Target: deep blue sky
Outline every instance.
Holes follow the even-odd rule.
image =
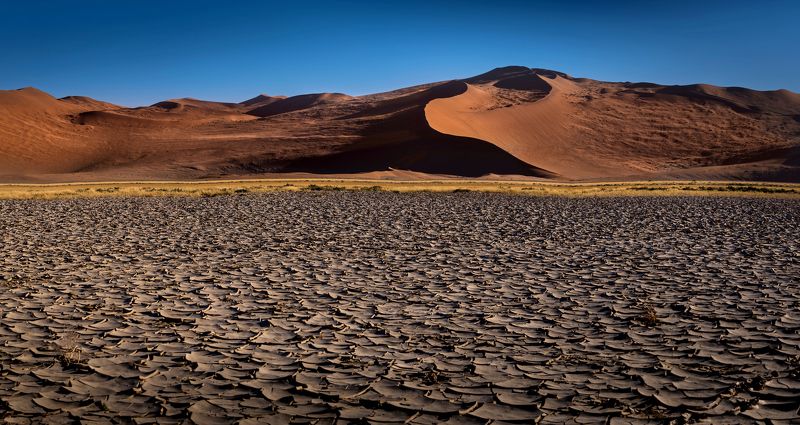
[[[364,94],[422,83],[471,76],[501,65],[520,65],[556,69],[576,76],[615,81],[648,81],[669,84],[708,83],[766,89],[786,88],[800,93],[800,1],[594,1],[416,1],[245,1],[9,0],[0,3],[0,90],[33,85],[56,96],[80,94],[135,107],[169,98],[187,97],[238,102],[262,92],[287,95],[324,91]]]

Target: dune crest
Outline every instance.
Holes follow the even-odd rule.
[[[72,173],[91,163],[101,156],[104,143],[89,136],[72,122],[72,118],[87,109],[86,101],[63,101],[35,88],[26,88],[17,90],[0,91],[0,179],[13,180],[19,176],[34,175],[45,173]]]
[[[348,95],[340,93],[318,93],[316,94],[308,94],[289,97],[268,102],[257,108],[247,111],[248,114],[260,117],[265,117],[302,110],[329,103],[344,102],[353,98]]]
[[[717,178],[738,178],[797,179],[796,161],[800,130],[795,118],[800,108],[799,96],[787,91],[761,92],[738,88],[726,88],[704,85],[682,86],[662,86],[646,83],[607,83],[583,79],[574,79],[562,73],[513,67],[496,70],[467,80],[470,88],[461,95],[431,101],[426,107],[426,117],[432,128],[443,133],[486,140],[530,164],[569,179],[606,179],[651,176],[669,177],[680,173]],[[522,97],[526,90],[540,93],[540,97]],[[713,167],[713,173],[700,170]],[[539,81],[546,83],[551,89],[540,85]]]
[[[469,78],[420,85],[383,93],[354,97],[339,93],[318,93],[288,97],[259,95],[239,103],[207,101],[191,98],[169,99],[146,107],[128,108],[77,95],[59,99],[34,88],[0,91],[0,181],[55,181],[234,178],[292,173],[332,174],[489,176],[570,180],[683,178],[800,181],[800,95],[785,90],[767,91],[705,85],[665,86],[652,83],[617,83],[578,78],[553,70],[513,66],[500,68]]]
[[[426,173],[478,177],[493,173],[521,175],[535,177],[550,177],[550,173],[532,166],[484,140],[443,134],[432,129],[425,118],[424,107],[432,100],[457,95],[466,91],[466,84],[458,80],[430,85],[416,90],[395,95],[385,95],[367,104],[356,113],[344,118],[366,123],[359,133],[359,138],[333,155],[307,159],[291,164],[294,170],[321,173],[332,173],[367,172],[383,170],[409,170]]]
[[[87,110],[111,110],[122,109],[122,107],[111,103],[97,100],[89,97],[83,96],[67,96],[59,99],[60,101],[69,103],[80,106]]]
[[[449,98],[432,100],[425,108],[426,117],[432,128],[442,133],[479,139],[488,141],[525,162],[559,175],[571,178],[591,177],[601,173],[611,173],[615,171],[580,155],[571,144],[575,131],[568,125],[572,109],[566,97],[574,94],[577,90],[574,83],[557,75],[553,80],[539,80],[547,83],[550,88],[542,98],[513,97],[497,88],[505,85],[496,81],[493,85],[470,85],[464,94]]]
[[[239,105],[251,108],[263,106],[277,101],[286,98],[286,96],[272,96],[265,94],[261,94],[244,101],[240,102]]]

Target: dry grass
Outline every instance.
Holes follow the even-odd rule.
[[[56,343],[60,350],[59,359],[63,366],[68,366],[82,363],[82,350],[80,346],[79,339],[80,335],[76,332],[68,332],[56,341]]]
[[[656,326],[659,322],[657,314],[654,308],[650,305],[644,304],[642,313],[637,319],[644,325],[650,327]]]
[[[413,181],[381,180],[315,179],[283,179],[279,180],[239,180],[164,182],[118,182],[96,183],[32,184],[10,184],[0,185],[0,199],[52,199],[125,196],[130,197],[149,197],[180,196],[199,197],[236,196],[252,193],[287,191],[319,191],[342,190],[368,191],[421,192],[494,192],[541,196],[589,197],[594,196],[732,196],[787,198],[800,198],[800,184],[745,182],[693,182],[679,181],[599,183],[568,183],[468,180],[423,180]]]

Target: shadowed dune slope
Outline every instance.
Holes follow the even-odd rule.
[[[190,98],[170,99],[147,107],[127,108],[80,96],[58,99],[32,88],[0,92],[0,181],[63,181],[153,179],[239,178],[297,172],[326,174],[379,173],[383,175],[449,175],[460,176],[511,175],[564,180],[687,179],[738,179],[800,181],[800,95],[785,90],[763,91],[706,85],[666,86],[650,83],[617,83],[575,78],[558,71],[516,66],[495,69],[471,78],[419,85],[384,93],[354,97],[338,93],[321,93],[287,97],[260,95],[239,103],[214,102]]]
[[[561,73],[512,67],[501,69],[465,80],[470,87],[461,95],[430,101],[426,108],[426,117],[432,128],[442,133],[488,141],[527,163],[550,171],[568,179],[597,179],[680,175],[690,178],[694,175],[724,178],[744,178],[793,180],[797,177],[796,149],[800,144],[800,127],[796,118],[800,110],[800,96],[785,90],[762,92],[739,88],[724,88],[705,85],[680,86],[610,83],[575,79]],[[702,172],[704,167],[714,167],[714,173]],[[525,97],[526,92],[539,94]]]
[[[252,98],[239,103],[243,107],[253,108],[267,105],[275,102],[282,99],[286,99],[286,96],[270,96],[265,94],[261,94]]]
[[[89,97],[83,96],[68,96],[58,99],[61,101],[77,105],[82,107],[88,110],[110,110],[121,109],[122,107],[111,103],[97,100]]]
[[[321,93],[317,94],[310,94],[294,96],[270,102],[247,112],[248,114],[260,117],[264,117],[306,109],[320,105],[345,101],[352,99],[352,97],[341,93]]]
[[[159,102],[150,107],[159,108],[170,111],[180,111],[188,109],[196,109],[208,111],[222,111],[229,112],[237,109],[240,105],[236,103],[219,102],[202,100],[190,98],[182,98]]]
[[[571,126],[571,111],[567,97],[576,91],[575,83],[559,77],[547,83],[535,74],[531,79],[536,79],[548,85],[549,90],[545,90],[536,83],[525,83],[525,87],[536,87],[546,95],[538,99],[518,98],[515,89],[510,93],[497,89],[509,80],[479,85],[470,85],[464,94],[450,98],[434,100],[426,106],[426,117],[432,128],[442,133],[467,137],[488,141],[525,162],[569,178],[587,178],[599,175],[610,175],[618,171],[592,158],[588,158],[576,151],[580,146],[573,146],[577,130]],[[527,76],[512,76],[510,85],[519,85],[518,80]]]
[[[411,93],[383,100],[349,117],[373,119],[361,131],[361,140],[330,156],[307,158],[292,163],[289,168],[295,171],[309,171],[319,173],[336,173],[363,172],[390,169],[412,170],[427,173],[476,177],[492,173],[524,175],[542,177],[552,177],[551,173],[531,166],[495,145],[479,139],[442,134],[432,129],[427,122],[424,109],[426,104],[434,99],[458,95],[467,89],[466,83],[454,81],[440,84]]]

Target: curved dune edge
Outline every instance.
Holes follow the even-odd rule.
[[[59,100],[50,95],[35,88],[26,88],[17,90],[0,90],[0,175],[17,175],[51,173],[69,173],[94,162],[103,155],[106,144],[103,140],[92,139],[79,129],[70,121],[69,116],[79,114],[102,103],[106,105],[112,105],[87,98]]]
[[[434,175],[472,177],[495,175],[540,179],[608,181],[654,179],[800,181],[800,95],[783,90],[765,91],[703,85],[665,86],[651,83],[607,82],[572,77],[559,72],[523,67],[503,67],[471,78],[418,85],[382,93],[336,99],[334,95],[301,95],[290,98],[262,95],[241,103],[207,101],[190,98],[173,99],[142,107],[123,107],[76,95],[59,99],[33,88],[0,92],[0,181],[86,181],[211,179],[234,176],[245,177],[277,173],[350,174],[404,171]],[[281,111],[262,118],[247,112],[271,105]]]
[[[494,95],[486,88],[469,84],[466,92],[459,96],[433,100],[427,104],[425,110],[426,118],[431,128],[444,134],[479,139],[493,144],[529,164],[569,179],[579,179],[623,175],[620,170],[581,155],[578,147],[574,146],[573,140],[576,134],[569,124],[572,107],[565,97],[578,90],[574,83],[561,77],[545,79],[552,88],[549,94],[542,99],[533,103],[525,103],[508,107],[486,110],[485,105],[492,104]]]
[[[432,174],[461,176],[474,178],[494,174],[515,175],[542,178],[552,178],[552,173],[530,165],[495,145],[483,140],[443,134],[431,128],[426,119],[424,109],[425,105],[433,99],[457,96],[466,92],[469,86],[459,81],[449,81],[401,96],[387,99],[348,117],[359,119],[380,117],[364,127],[358,140],[344,147],[340,151],[317,156],[312,156],[293,161],[284,167],[284,171],[322,173],[359,173],[392,170]]]

